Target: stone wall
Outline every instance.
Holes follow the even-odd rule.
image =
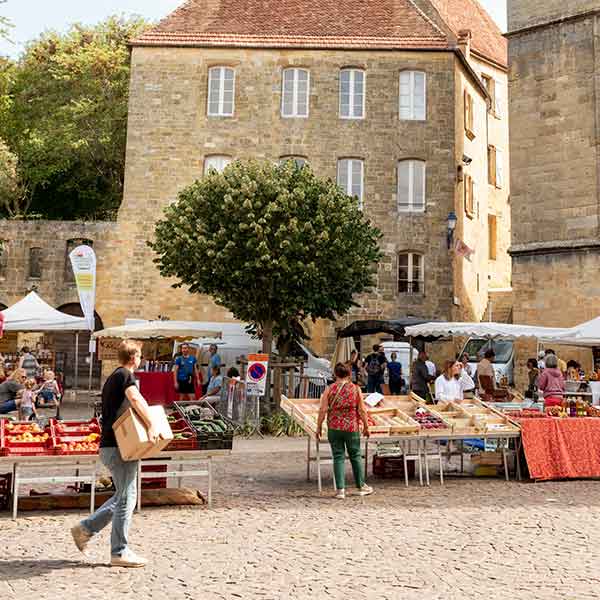
[[[508,5],[508,21],[509,31],[513,31],[524,28],[545,23],[594,10],[600,9],[600,2],[595,0],[509,0]]]

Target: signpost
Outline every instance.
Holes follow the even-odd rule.
[[[269,355],[265,354],[250,354],[248,357],[248,362],[246,374],[246,385],[247,395],[254,398],[255,402],[256,420],[256,430],[260,435],[260,397],[264,395],[266,390],[268,369]]]

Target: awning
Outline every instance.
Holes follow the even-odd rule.
[[[85,318],[72,316],[55,309],[44,301],[37,293],[32,291],[25,297],[2,312],[4,320],[4,331],[16,331],[20,332],[31,331],[37,332],[54,331],[73,331],[88,330],[88,326]]]
[[[487,322],[476,323],[460,322],[434,322],[406,327],[406,335],[414,337],[446,337],[450,336],[473,337],[496,339],[508,339],[531,338],[544,340],[565,334],[566,329],[524,325]]]
[[[587,321],[575,327],[567,329],[562,335],[558,335],[545,341],[557,344],[588,347],[600,346],[600,317]]]
[[[104,329],[93,334],[93,338],[113,338],[143,340],[175,339],[186,340],[190,340],[194,338],[212,338],[221,337],[221,331],[206,330],[202,323],[182,321],[149,321],[143,323],[131,324]]]
[[[359,320],[352,323],[342,330],[338,332],[338,338],[373,335],[381,333],[386,333],[400,337],[405,337],[408,335],[405,331],[407,327],[424,323],[428,323],[427,319],[415,317],[407,317],[393,320]]]

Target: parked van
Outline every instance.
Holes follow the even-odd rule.
[[[467,353],[469,357],[469,364],[475,380],[478,364],[484,356],[485,352],[489,349],[493,349],[496,355],[493,364],[496,381],[499,385],[504,377],[509,385],[514,385],[514,363],[515,357],[514,342],[509,340],[491,340],[484,338],[469,338],[460,355]]]

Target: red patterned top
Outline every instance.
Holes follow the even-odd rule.
[[[328,428],[334,430],[338,430],[350,432],[355,432],[359,431],[359,404],[361,396],[358,386],[348,382],[336,382],[330,386],[328,397]]]

